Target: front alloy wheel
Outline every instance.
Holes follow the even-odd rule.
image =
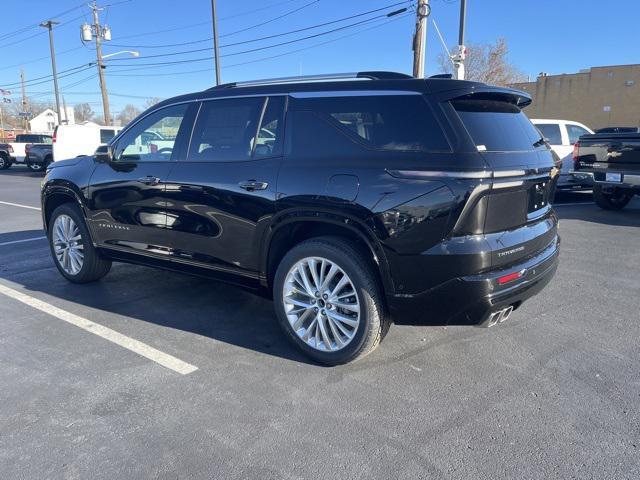
[[[52,240],[54,252],[57,260],[60,266],[67,274],[76,276],[81,270],[84,262],[84,246],[82,236],[78,227],[72,218],[67,215],[63,214],[56,217],[53,227],[53,235]]]
[[[355,336],[360,320],[360,306],[353,282],[340,267],[326,258],[318,257],[308,257],[297,262],[288,272],[283,289],[283,301],[288,321],[296,335],[310,347],[320,351],[337,351],[349,344]]]

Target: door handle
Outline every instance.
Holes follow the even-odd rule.
[[[148,185],[156,185],[160,183],[160,178],[149,175],[149,176],[144,177],[137,179],[137,182],[142,183]]]
[[[262,182],[254,180],[249,180],[247,181],[241,182],[238,184],[240,188],[244,189],[248,191],[263,190],[267,189],[268,185],[268,183],[266,182]]]

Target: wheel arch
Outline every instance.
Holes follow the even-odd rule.
[[[63,186],[57,186],[53,187],[49,186],[44,189],[42,200],[42,215],[45,232],[48,232],[49,221],[52,213],[58,207],[63,204],[68,203],[77,204],[84,216],[84,208],[79,194],[71,188]]]
[[[359,220],[336,214],[320,214],[316,212],[290,214],[280,218],[269,229],[263,242],[261,250],[261,263],[260,267],[262,284],[270,290],[273,285],[273,279],[279,263],[286,253],[298,244],[308,239],[326,236],[335,236],[349,239],[356,242],[367,256],[371,263],[385,292],[392,292],[394,288],[383,249],[371,230]]]

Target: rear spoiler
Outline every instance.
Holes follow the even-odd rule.
[[[532,97],[525,91],[504,87],[495,87],[486,85],[481,83],[471,82],[464,82],[468,85],[466,88],[433,92],[429,93],[436,93],[439,100],[444,101],[459,99],[471,98],[481,100],[493,100],[502,101],[514,104],[520,108],[524,108],[532,103]]]

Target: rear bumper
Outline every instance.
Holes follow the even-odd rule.
[[[417,325],[467,325],[488,326],[492,313],[510,307],[517,309],[524,301],[540,292],[552,279],[558,267],[560,240],[557,235],[545,249],[533,257],[519,264],[484,274],[456,278],[426,292],[414,295],[387,295],[388,306],[395,323]],[[498,278],[513,272],[524,272],[518,280],[503,285],[499,285]]]
[[[557,186],[558,189],[569,189],[588,188],[592,188],[593,184],[593,174],[586,172],[579,172],[571,171],[570,173],[561,175]]]

